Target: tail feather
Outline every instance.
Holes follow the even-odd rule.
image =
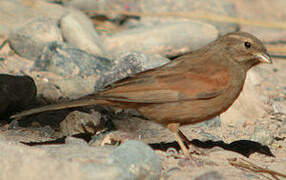
[[[20,119],[23,117],[39,113],[48,111],[65,109],[69,108],[85,106],[93,105],[98,104],[105,104],[103,100],[91,98],[89,99],[80,99],[71,101],[58,104],[54,104],[41,107],[28,110],[27,110],[11,116],[10,118],[13,119]]]

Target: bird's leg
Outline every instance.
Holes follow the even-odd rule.
[[[194,145],[192,145],[191,141],[184,135],[182,131],[178,129],[178,134],[183,141],[184,142],[188,145],[189,150],[188,150],[190,154],[195,154],[193,153],[200,155],[207,155],[207,151],[203,150],[199,148]]]
[[[178,134],[183,141],[184,142],[188,145],[192,144],[191,143],[190,140],[186,137],[180,129],[178,129]]]
[[[183,152],[185,156],[185,157],[189,158],[189,152],[187,148],[181,138],[179,134],[179,128],[180,124],[178,123],[171,123],[167,125],[167,128],[174,134],[175,138]]]
[[[182,131],[178,130],[178,134],[183,141],[184,142],[188,145],[189,150],[188,150],[190,154],[196,153],[197,154],[204,154],[205,156],[205,152],[204,152],[193,145],[192,145],[190,140],[184,135]]]

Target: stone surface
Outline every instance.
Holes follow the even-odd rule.
[[[41,179],[45,180],[52,179],[104,179],[109,180],[126,179],[126,177],[130,177],[137,179],[157,179],[160,174],[160,162],[159,160],[151,148],[140,142],[128,142],[116,148],[110,147],[100,148],[102,147],[91,147],[83,143],[71,143],[64,145],[55,145],[30,147],[13,142],[4,140],[3,136],[1,136],[0,145],[2,152],[0,156],[1,163],[0,168],[1,171],[5,171],[7,173],[1,173],[0,178],[4,180],[9,179]],[[122,157],[127,157],[134,157],[130,159],[122,159]]]
[[[95,85],[95,89],[99,89],[102,88],[111,83],[125,78],[133,75],[137,73],[141,72],[161,66],[169,62],[170,62],[170,60],[157,54],[151,55],[147,55],[143,53],[139,52],[130,52],[132,53],[121,54],[123,55],[116,60],[115,59],[115,64],[111,70],[105,73],[103,73],[101,77],[97,80]]]
[[[88,179],[84,178],[84,174],[79,168],[79,163],[71,163],[67,161],[60,161],[56,160],[46,152],[37,148],[31,148],[24,145],[19,144],[5,141],[1,140],[0,143],[2,154],[1,152],[0,158],[1,162],[0,167],[1,171],[6,173],[1,173],[0,178],[4,180],[29,179],[39,179],[46,180],[53,179],[58,180],[67,178],[72,180],[83,179]]]
[[[154,152],[150,147],[143,143],[138,141],[131,140],[124,143],[120,146],[114,150],[112,151],[111,156],[112,161],[120,167],[124,171],[123,176],[125,177],[121,179],[144,179],[148,180],[157,179],[159,178],[161,168],[160,161]]]
[[[44,18],[49,18],[56,21],[57,20],[67,13],[66,9],[56,4],[49,3],[39,0],[1,0],[0,3],[0,24],[1,22],[0,30],[0,34],[6,34],[10,32],[10,31],[22,26],[28,22],[34,21],[35,19]]]
[[[35,84],[32,78],[28,76],[15,76],[4,74],[0,74],[0,104],[1,102],[0,110],[1,118],[8,117],[14,112],[22,109],[29,105],[31,101],[35,99],[37,91]]]
[[[57,97],[65,97],[69,99],[73,99],[78,98],[85,95],[90,94],[95,92],[95,85],[97,88],[97,82],[100,77],[96,74],[91,76],[85,77],[76,77],[64,79],[53,81],[53,83],[57,88],[60,92],[60,96]],[[43,92],[44,97],[46,97],[50,96],[48,92]]]
[[[223,180],[224,178],[216,171],[209,171],[211,172],[207,172],[195,178],[195,180]]]
[[[59,88],[63,96],[73,98],[85,95],[94,91],[94,86],[95,82],[100,76],[103,73],[110,70],[112,66],[112,62],[108,59],[103,57],[93,55],[79,49],[70,47],[68,45],[62,44],[53,43],[44,48],[42,55],[35,61],[33,71],[42,72],[51,72],[61,77],[63,77],[66,79],[54,79],[53,83]]]
[[[206,126],[211,127],[217,127],[221,126],[221,121],[220,116],[216,116],[216,117],[211,119],[207,121],[202,122],[194,125],[194,127]]]
[[[98,112],[93,115],[91,115],[87,113],[76,111],[72,111],[74,112],[69,113],[63,121],[61,121],[60,125],[60,129],[63,135],[65,136],[69,136],[73,135],[80,134],[88,133],[93,134],[97,133],[101,127],[100,126],[100,120],[101,116]]]
[[[224,1],[215,2],[208,0],[186,2],[186,0],[174,1],[159,0],[155,1],[111,0],[91,1],[83,0],[52,1],[28,0],[1,0],[0,5],[0,72],[7,74],[24,74],[33,77],[39,90],[36,107],[41,105],[59,102],[91,93],[114,81],[168,62],[163,56],[175,56],[191,50],[203,40],[207,42],[226,32],[240,29],[253,33],[266,42],[266,46],[270,54],[276,57],[272,65],[261,65],[249,73],[244,90],[238,100],[221,118],[221,125],[217,119],[200,124],[180,127],[182,131],[193,144],[190,149],[194,152],[190,160],[183,157],[179,152],[179,148],[172,133],[166,128],[145,119],[130,110],[113,109],[116,113],[107,108],[100,112],[100,121],[104,122],[103,130],[98,131],[90,128],[89,123],[98,122],[98,117],[93,113],[99,109],[95,106],[43,113],[28,117],[25,120],[8,124],[1,123],[0,132],[0,173],[0,179],[131,179],[149,178],[144,168],[153,167],[153,176],[160,172],[160,179],[191,179],[200,178],[255,179],[276,178],[265,172],[271,170],[285,174],[286,165],[285,116],[286,100],[285,96],[286,64],[284,60],[285,30],[272,28],[271,22],[283,22],[285,14],[284,8],[286,4],[284,0]],[[54,45],[39,53],[38,46],[33,50],[49,60],[56,57],[62,60],[64,64],[50,66],[58,68],[56,72],[44,64],[43,69],[33,67],[33,61],[16,55],[6,42],[9,32],[16,30],[29,22],[34,22],[38,19],[49,19],[62,32],[64,43]],[[144,52],[127,51],[120,46],[114,46],[102,56],[111,60],[109,65],[98,61],[100,68],[97,63],[84,61],[83,65],[73,58],[94,60],[92,51],[99,47],[106,50],[100,39],[120,36],[127,49],[138,48]],[[233,166],[229,163],[235,158],[239,162],[251,162],[259,167],[268,169],[259,173]],[[261,26],[240,25],[226,22],[225,16],[247,19],[255,24],[257,20],[262,21]],[[62,136],[85,131],[84,128],[88,128],[86,132],[96,132],[93,144],[90,135],[62,138]],[[60,131],[60,123],[67,117],[71,119],[66,127],[75,131],[64,130],[64,135]],[[120,146],[117,145],[127,139],[150,143],[153,152],[147,145],[138,142]],[[68,6],[69,5],[80,8],[90,17],[92,21],[78,11]],[[126,16],[117,11],[135,12],[134,16]],[[192,14],[200,16],[195,24],[190,18]],[[161,165],[156,167],[153,159],[160,159]],[[108,12],[94,13],[86,10],[103,10]],[[91,43],[97,47],[89,49],[85,43]],[[153,156],[154,151],[158,155],[146,163],[147,158]],[[99,34],[99,38],[94,33],[93,24]],[[216,22],[204,21],[213,17]],[[142,174],[135,170],[143,168]],[[20,142],[34,146],[23,146]],[[150,35],[142,39],[144,33]],[[117,156],[110,158],[115,151]],[[131,31],[138,34],[126,34]],[[202,24],[203,21],[213,25]],[[158,36],[153,30],[159,31]],[[224,17],[218,19],[216,15]],[[96,66],[98,71],[92,68]]]
[[[265,107],[263,100],[259,97],[259,92],[257,92],[256,87],[257,86],[261,83],[261,79],[259,75],[259,74],[263,73],[259,67],[255,67],[255,69],[252,69],[248,72],[245,84],[242,92],[232,106],[224,113],[221,116],[222,123],[225,123],[235,125],[242,124],[247,121],[253,121],[261,118],[266,114]]]
[[[261,143],[265,145],[269,145],[273,144],[274,140],[274,137],[273,132],[272,132],[266,128],[264,127],[255,127],[254,131],[250,138],[251,140]]]
[[[60,30],[57,25],[52,19],[46,18],[40,18],[35,20],[34,20],[14,30],[9,33],[9,42],[11,47],[15,52],[21,56],[31,60],[35,60],[41,55],[43,48],[51,43],[60,43],[63,41],[62,39]]]
[[[237,10],[234,2],[225,0],[214,2],[210,0],[194,1],[182,0],[174,2],[172,1],[159,0],[155,1],[150,0],[140,1],[136,1],[128,0],[130,1],[120,0],[110,1],[76,0],[66,1],[65,4],[69,5],[90,13],[98,11],[101,14],[103,14],[109,18],[112,19],[120,18],[120,12],[130,12],[135,15],[137,14],[141,17],[149,16],[154,17],[170,17],[196,19],[212,24],[219,30],[220,34],[224,34],[228,32],[234,31],[239,29],[238,25],[234,23],[225,22],[220,19],[224,18],[213,18],[219,16],[235,16]]]
[[[73,74],[67,75],[65,79],[54,79],[49,86],[42,83],[41,84],[39,92],[46,98],[53,100],[60,95],[73,99],[100,90],[109,84],[116,81],[146,70],[157,67],[169,62],[169,59],[163,57],[159,55],[147,55],[139,52],[135,52],[129,53],[124,54],[116,60],[110,69],[105,68],[99,69],[101,68],[93,69],[95,70],[94,74],[90,73],[92,70],[89,66],[93,66],[89,63],[95,64],[96,62],[97,64],[95,56],[82,52],[73,57],[76,62],[80,62],[81,58],[86,58],[87,64],[87,71],[75,71],[75,68],[81,69],[85,69],[83,65],[69,63],[68,66],[63,63],[57,67],[57,65],[53,65],[47,64],[47,66],[40,66],[48,69],[46,70],[51,71],[49,65],[57,71],[61,71],[63,70],[62,66],[67,69],[68,72],[75,73]],[[62,58],[67,61],[73,60],[67,55],[67,59],[56,52],[55,51],[53,55],[52,52],[47,52],[52,56],[48,58],[42,58],[45,60],[49,60],[49,58],[53,60],[57,60]],[[65,49],[69,54],[71,51],[73,56],[73,50],[77,52],[80,50],[73,49],[69,51]],[[99,61],[98,64],[101,65],[102,61]],[[52,84],[56,86],[58,88],[54,88]],[[50,87],[48,91],[45,87]],[[52,96],[51,97],[51,92],[54,92]]]
[[[237,13],[237,17],[249,20],[253,25],[243,24],[241,26],[241,30],[249,32],[254,34],[261,39],[265,41],[276,42],[274,41],[285,40],[285,31],[284,18],[286,14],[284,10],[285,2],[282,0],[278,0],[270,1],[264,0],[260,1],[257,0],[249,2],[243,1],[239,1],[234,2]],[[259,24],[256,27],[255,24]]]
[[[73,47],[78,48],[91,54],[99,56],[103,56],[105,54],[103,49],[101,40],[99,36],[95,30],[93,25],[90,19],[82,13],[77,10],[73,10],[73,11],[62,18],[60,24],[64,40]]]
[[[47,71],[56,73],[67,78],[75,76],[83,77],[90,76],[95,74],[99,74],[110,69],[111,65],[110,60],[103,57],[92,55],[85,52],[79,49],[73,48],[63,44],[59,44],[56,42],[45,47],[45,48],[42,54],[35,62],[35,66],[34,70],[43,71]]]
[[[113,56],[117,56],[122,53],[126,52],[135,51],[139,51],[143,52],[147,54],[159,54],[163,56],[174,57],[190,51],[201,47],[209,42],[214,40],[217,38],[218,34],[217,30],[211,25],[193,21],[195,22],[186,22],[170,23],[155,25],[152,27],[139,27],[137,28],[124,30],[120,32],[116,33],[109,37],[105,37],[103,41],[105,47],[108,51],[113,53]]]

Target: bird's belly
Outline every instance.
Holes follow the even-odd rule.
[[[194,124],[203,121],[208,120],[220,114],[226,110],[231,106],[239,94],[239,92],[236,94],[232,94],[232,96],[227,96],[227,93],[225,96],[221,96],[211,99],[207,99],[188,101],[173,102],[171,103],[155,104],[139,107],[138,111],[143,115],[149,119],[163,125],[166,125],[170,123],[180,123],[181,125]]]

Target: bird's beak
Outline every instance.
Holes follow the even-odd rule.
[[[272,60],[269,54],[265,52],[260,52],[255,54],[257,58],[261,61],[259,62],[270,64],[272,64]]]

